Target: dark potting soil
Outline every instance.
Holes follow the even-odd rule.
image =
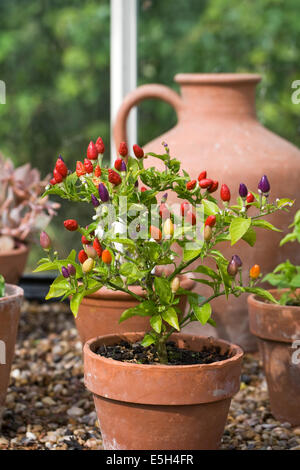
[[[121,343],[107,346],[108,345],[101,345],[95,352],[101,356],[123,362],[127,362],[141,364],[151,364],[160,363],[154,346],[152,345],[145,349],[140,343],[130,343],[123,340]],[[202,351],[196,351],[178,348],[175,343],[170,341],[166,343],[168,358],[168,364],[171,365],[209,364],[227,359],[231,357],[228,349],[225,353],[221,353],[221,348],[218,346],[203,347]]]

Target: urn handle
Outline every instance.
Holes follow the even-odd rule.
[[[127,140],[126,131],[126,122],[131,108],[135,106],[145,99],[160,99],[170,104],[175,110],[178,115],[183,106],[183,102],[180,96],[174,91],[166,86],[157,84],[147,84],[139,87],[126,96],[118,112],[114,125],[114,129],[113,131],[116,148],[118,148],[119,143]]]

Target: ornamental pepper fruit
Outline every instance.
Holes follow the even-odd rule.
[[[201,180],[200,179],[199,184],[200,188],[204,189],[208,189],[213,185],[213,181],[214,180],[205,178]]]
[[[82,235],[81,239],[81,243],[84,245],[88,245],[92,243],[83,235]]]
[[[123,160],[122,158],[119,158],[115,160],[114,166],[116,170],[121,171],[121,167]]]
[[[227,185],[226,184],[222,184],[220,192],[220,195],[223,202],[228,202],[230,201],[231,195],[230,191]]]
[[[90,160],[96,160],[98,156],[98,151],[96,146],[93,141],[90,141],[90,142],[87,149],[87,158]]]
[[[203,171],[199,174],[198,179],[199,183],[201,180],[206,179],[207,175],[207,171]]]
[[[99,238],[95,238],[93,244],[93,248],[96,250],[98,257],[101,257],[103,250],[101,245],[98,239]]]
[[[45,231],[41,231],[40,236],[40,243],[41,247],[45,250],[49,250],[51,246],[51,240],[49,236]]]
[[[64,266],[63,265],[61,269],[63,277],[65,278],[69,278],[70,275],[68,269]]]
[[[103,250],[102,255],[102,261],[106,264],[110,264],[112,260],[112,257],[110,251],[108,249],[104,249],[106,250]]]
[[[86,261],[88,257],[85,251],[84,250],[80,250],[78,254],[78,258],[80,263],[82,264]]]
[[[172,293],[176,293],[178,290],[180,286],[180,279],[177,277],[175,277],[171,282],[171,287]]]
[[[119,154],[124,157],[126,157],[128,154],[128,147],[126,142],[121,142],[119,146]]]
[[[91,161],[89,159],[85,158],[84,161],[84,167],[86,171],[87,174],[88,172],[88,174],[93,172],[93,165]]]
[[[72,219],[68,219],[64,221],[64,226],[67,230],[72,231],[76,231],[78,228],[78,224],[76,220]]]
[[[192,180],[188,182],[187,182],[186,186],[187,190],[193,190],[195,188],[196,184],[196,180]]]
[[[217,180],[214,180],[212,184],[208,189],[208,192],[211,193],[215,192],[218,188],[219,184]]]
[[[92,246],[89,244],[84,246],[86,247],[84,248],[86,253],[88,257],[89,258],[96,259],[98,255],[96,251],[93,246]]]
[[[212,236],[212,230],[211,226],[207,225],[204,228],[204,240],[208,242],[209,241],[211,240]]]
[[[84,165],[81,161],[77,161],[76,166],[76,173],[78,177],[82,176],[86,174],[86,171]]]
[[[173,236],[174,232],[174,226],[170,218],[169,218],[164,222],[163,229],[163,233],[166,237],[171,238]]]
[[[58,171],[55,167],[53,173],[53,174],[55,182],[57,183],[61,183],[63,181],[63,177]]]
[[[95,208],[99,206],[100,204],[99,200],[98,200],[94,194],[92,194],[91,197],[91,201],[93,205]]]
[[[154,226],[150,226],[150,234],[151,238],[152,238],[156,241],[161,241],[162,237],[162,233],[160,229],[159,228]]]
[[[101,182],[98,186],[98,190],[99,196],[102,202],[108,202],[109,198],[109,194],[107,189],[105,185],[102,183]]]
[[[66,177],[68,173],[68,169],[62,158],[58,158],[55,166],[56,169],[62,176],[64,178]]]
[[[238,255],[233,255],[235,256],[232,256],[231,260],[228,265],[227,267],[227,271],[228,273],[231,277],[235,277],[238,271],[241,267],[242,266],[242,262]]]
[[[73,264],[70,264],[70,262],[67,266],[68,271],[70,276],[75,276],[76,274],[76,269]]]
[[[56,181],[54,177],[51,179],[50,179],[49,183],[54,186],[56,183]]]
[[[215,215],[211,215],[209,216],[208,216],[205,222],[205,226],[208,226],[213,227],[216,223],[216,217]]]
[[[143,149],[136,144],[134,145],[133,146],[133,150],[136,157],[136,158],[140,159],[144,157],[144,153]]]
[[[96,148],[98,152],[98,154],[103,154],[105,150],[105,146],[101,137],[98,137],[95,144]]]
[[[249,274],[250,274],[250,278],[254,280],[258,278],[260,274],[260,266],[256,264],[250,269]]]
[[[141,186],[141,192],[143,192],[147,191],[147,188],[143,186],[142,188]]]
[[[239,186],[239,194],[242,199],[245,199],[247,197],[248,191],[246,185],[243,183],[242,182]]]
[[[189,209],[186,215],[186,220],[190,223],[192,224],[190,225],[196,225],[196,215],[190,210]]]
[[[95,177],[100,177],[102,172],[101,173],[101,169],[99,165],[96,165],[94,173],[95,175]]]
[[[246,199],[247,203],[249,203],[249,204],[253,202],[254,200],[254,195],[250,192],[248,192]]]
[[[188,211],[190,207],[190,203],[186,201],[185,201],[181,203],[181,215],[184,216],[185,216],[185,215]]]
[[[94,260],[91,258],[87,258],[82,265],[82,268],[83,272],[87,274],[88,273],[94,268]]]
[[[108,178],[109,182],[117,186],[121,184],[122,180],[119,174],[114,171],[115,170],[109,169],[108,172]]]
[[[269,193],[270,189],[270,184],[266,175],[263,175],[258,185],[258,188],[259,192],[266,194]]]

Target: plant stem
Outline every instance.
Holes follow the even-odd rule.
[[[169,336],[161,336],[158,341],[157,344],[157,353],[161,364],[166,364],[168,363],[168,359],[166,345],[166,341],[168,337]]]

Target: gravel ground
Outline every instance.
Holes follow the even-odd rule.
[[[0,449],[13,449],[102,450],[102,443],[91,394],[84,389],[81,346],[69,308],[63,304],[50,303],[41,305],[25,302],[23,307],[15,358],[12,370],[10,387],[8,391],[2,431],[0,435]],[[289,423],[280,423],[273,418],[270,411],[266,384],[257,355],[246,355],[244,362],[241,389],[232,402],[229,416],[222,443],[222,449],[291,449],[300,450],[300,427],[292,429]]]

